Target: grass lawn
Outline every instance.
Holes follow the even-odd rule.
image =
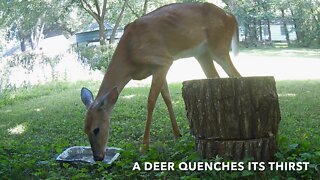
[[[97,165],[59,163],[55,161],[55,157],[68,147],[79,145],[89,145],[87,138],[83,130],[85,109],[80,99],[80,90],[82,86],[90,87],[95,95],[101,82],[54,83],[8,92],[0,95],[0,177],[6,179],[41,179],[45,178],[58,179],[86,179],[90,178],[125,179],[131,178],[140,179],[170,179],[203,177],[225,179],[241,177],[251,177],[255,179],[285,179],[289,178],[298,179],[313,179],[320,178],[319,168],[320,164],[320,80],[294,80],[290,81],[277,81],[277,87],[282,117],[279,130],[278,142],[280,149],[276,155],[278,161],[309,161],[310,165],[307,171],[267,171],[262,172],[240,171],[236,172],[220,171],[138,171],[131,171],[135,162],[139,163],[156,161],[171,162],[202,161],[194,151],[194,139],[190,135],[181,92],[182,84],[169,84],[175,112],[183,137],[177,141],[174,141],[166,106],[160,97],[154,114],[151,133],[152,143],[150,150],[145,154],[140,154],[139,149],[143,135],[145,123],[147,95],[149,91],[149,87],[125,88],[119,99],[112,115],[111,129],[111,135],[108,146],[119,147],[123,149],[120,158],[111,165],[98,163]],[[209,161],[221,161],[218,156]]]
[[[121,95],[112,117],[112,128],[109,146],[122,147],[125,151],[121,153],[121,158],[112,166],[100,164],[94,166],[90,165],[80,165],[72,166],[68,164],[62,164],[55,162],[54,158],[65,149],[70,146],[81,145],[89,145],[83,130],[83,121],[85,110],[79,98],[79,91],[82,85],[89,86],[96,90],[100,83],[84,83],[69,84],[59,83],[36,87],[29,90],[21,90],[9,93],[6,100],[1,99],[0,118],[0,134],[1,138],[0,149],[0,176],[13,179],[29,177],[46,178],[71,178],[108,177],[121,178],[125,174],[132,177],[153,178],[169,176],[189,176],[238,177],[249,175],[242,172],[195,172],[183,171],[155,172],[131,171],[135,161],[141,163],[148,161],[171,161],[176,162],[198,160],[198,156],[193,152],[194,142],[189,133],[183,100],[181,96],[181,84],[174,84],[170,85],[175,111],[183,136],[178,142],[174,141],[167,112],[163,101],[160,99],[157,105],[152,126],[152,148],[147,154],[143,155],[138,152],[144,130],[146,110],[146,100],[149,88],[126,88]],[[279,140],[280,150],[277,155],[280,161],[308,161],[314,165],[320,163],[320,94],[320,81],[315,80],[311,81],[278,81],[277,85],[282,115],[279,132]],[[279,176],[290,177],[319,177],[319,172],[311,165],[307,172],[265,172],[264,178]],[[249,173],[250,176],[258,177],[262,174]],[[3,107],[4,102],[8,103]]]

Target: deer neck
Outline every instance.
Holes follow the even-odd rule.
[[[111,61],[109,66],[107,69],[97,95],[96,99],[97,99],[103,96],[111,90],[112,88],[117,87],[119,93],[119,95],[127,83],[131,80],[130,71],[128,68],[128,65],[125,64],[122,57],[118,56],[115,54]]]

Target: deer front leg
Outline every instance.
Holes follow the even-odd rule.
[[[167,72],[169,68],[170,67],[164,67],[156,70],[153,73],[152,83],[151,86],[148,99],[147,112],[147,117],[144,135],[143,142],[143,144],[140,150],[142,151],[140,152],[144,152],[149,148],[150,140],[150,133],[151,123],[153,111],[155,107],[156,102],[162,88],[162,86],[165,81]]]
[[[173,109],[170,95],[168,87],[167,81],[165,80],[162,86],[161,94],[166,104],[169,114],[173,131],[173,132],[175,139],[179,139],[177,138],[181,137],[180,131],[177,124]]]

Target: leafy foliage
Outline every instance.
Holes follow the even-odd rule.
[[[76,48],[79,53],[80,58],[83,63],[88,64],[92,67],[91,68],[95,70],[96,69],[100,70],[104,72],[107,68],[110,62],[115,49],[115,44],[109,44],[104,47],[100,46],[88,46],[80,45]],[[103,48],[103,50],[100,49]]]
[[[245,1],[243,0],[239,1],[233,0],[223,0],[223,2],[227,4],[226,8],[236,16],[238,20],[240,25],[244,28],[245,41],[249,43],[256,43],[262,34],[262,25],[270,26],[271,22],[277,23],[281,23],[282,25],[289,24],[295,25],[293,31],[296,31],[297,40],[296,44],[300,46],[309,47],[319,47],[320,43],[320,28],[319,23],[320,11],[319,7],[320,3],[319,1],[309,0],[262,0],[264,1],[258,0]],[[288,44],[291,44],[290,40],[287,40]],[[292,30],[287,29],[288,32]],[[272,39],[270,37],[269,41]]]

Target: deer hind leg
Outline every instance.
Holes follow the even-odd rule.
[[[233,64],[230,57],[229,53],[230,43],[214,43],[216,44],[210,43],[209,46],[211,54],[216,62],[219,64],[228,75],[230,77],[241,77],[240,73],[237,70]],[[220,46],[216,45],[219,44],[220,44]],[[220,42],[222,41],[217,41]]]
[[[230,57],[229,52],[230,51],[224,51],[227,53],[219,54],[215,54],[215,59],[217,63],[221,66],[228,75],[230,77],[241,77],[240,73],[237,70],[233,64]]]
[[[168,110],[171,122],[171,127],[172,125],[173,132],[175,139],[179,139],[177,138],[181,137],[180,131],[177,124],[173,109],[170,95],[168,87],[167,81],[165,80],[162,86],[161,94],[164,100]]]
[[[223,69],[228,75],[230,77],[241,77],[240,73],[239,73],[235,67],[232,62],[229,54],[229,50],[231,45],[232,38],[234,33],[234,28],[230,27],[225,30],[221,29],[217,29],[221,31],[220,33],[208,33],[208,45],[210,53],[210,54],[213,58]],[[213,32],[217,32],[215,31],[214,30],[214,26],[211,27],[211,28]]]
[[[159,95],[161,91],[163,83],[165,82],[167,72],[168,72],[169,67],[165,67],[157,69],[153,73],[152,82],[150,90],[148,99],[147,112],[147,117],[144,135],[143,140],[143,145],[140,150],[142,151],[140,152],[144,152],[149,148],[150,140],[150,133],[152,117],[156,102]]]
[[[212,56],[210,55],[210,51],[209,53],[208,51],[197,57],[196,58],[205,74],[207,78],[219,78],[219,75],[214,65]]]

